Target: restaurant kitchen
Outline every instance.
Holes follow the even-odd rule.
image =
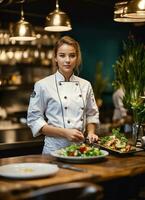
[[[83,62],[82,68],[80,72],[80,76],[90,81],[94,85],[95,79],[96,67],[97,63],[102,63],[102,72],[103,78],[108,80],[107,86],[101,95],[103,104],[100,108],[100,115],[102,131],[107,132],[112,122],[113,104],[112,99],[113,89],[112,84],[114,77],[113,65],[122,51],[122,42],[128,39],[128,35],[132,35],[138,40],[144,42],[144,31],[145,27],[143,22],[123,23],[113,21],[114,13],[114,1],[102,0],[81,0],[77,1],[71,0],[59,0],[59,6],[62,11],[66,12],[71,21],[72,30],[61,32],[53,32],[44,30],[47,15],[54,10],[56,5],[54,0],[26,0],[23,2],[20,0],[1,0],[0,3],[0,158],[0,165],[23,163],[52,164],[54,160],[52,157],[41,155],[43,144],[43,136],[33,138],[31,132],[26,123],[27,110],[30,96],[33,90],[33,86],[36,81],[52,73],[53,70],[51,66],[52,50],[55,43],[60,36],[65,35],[70,35],[79,41],[82,50]],[[49,186],[54,186],[58,184],[73,182],[86,181],[101,185],[103,188],[104,199],[144,199],[145,154],[144,151],[140,150],[134,154],[107,154],[103,158],[91,163],[81,163],[77,162],[71,163],[71,168],[76,168],[83,171],[75,171],[67,169],[62,169],[59,162],[60,169],[52,176],[45,175],[45,177],[33,179],[21,179],[19,173],[17,179],[6,179],[1,176],[0,181],[0,194],[4,192],[6,194],[18,192],[19,194],[35,190]],[[20,18],[21,3],[23,3],[24,18],[31,23],[36,35],[36,40],[30,42],[20,41],[18,42],[10,41],[10,29],[11,25],[16,23]],[[8,176],[13,176],[13,172]]]

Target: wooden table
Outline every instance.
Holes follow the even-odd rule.
[[[139,194],[141,188],[145,188],[145,150],[131,155],[125,156],[114,155],[110,155],[105,159],[99,162],[87,164],[71,164],[88,170],[84,172],[78,172],[66,169],[60,169],[58,173],[55,176],[36,179],[18,180],[14,180],[0,177],[0,192],[5,191],[9,192],[18,190],[19,191],[30,189],[36,189],[48,186],[53,185],[70,182],[79,181],[87,181],[99,184],[104,187],[105,196],[109,198],[108,194],[111,195],[110,199],[122,199],[123,195],[127,196]],[[51,157],[42,155],[27,155],[25,156],[18,157],[4,158],[0,159],[0,165],[8,164],[12,163],[31,162],[37,162],[48,163],[53,160]],[[132,187],[136,187],[133,190]],[[120,195],[117,198],[116,195]],[[129,199],[128,196],[126,199]]]

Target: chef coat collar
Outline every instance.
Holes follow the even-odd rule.
[[[66,82],[65,77],[57,70],[56,74],[56,78],[58,82],[61,81],[62,81]],[[75,79],[75,75],[73,74],[72,74],[69,80],[70,81],[77,81]]]

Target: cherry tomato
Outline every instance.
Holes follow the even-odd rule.
[[[82,154],[83,153],[86,151],[87,151],[87,147],[85,146],[80,146],[79,150]]]

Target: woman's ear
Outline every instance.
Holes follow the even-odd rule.
[[[55,60],[55,64],[57,68],[58,66],[57,58],[53,59]]]

